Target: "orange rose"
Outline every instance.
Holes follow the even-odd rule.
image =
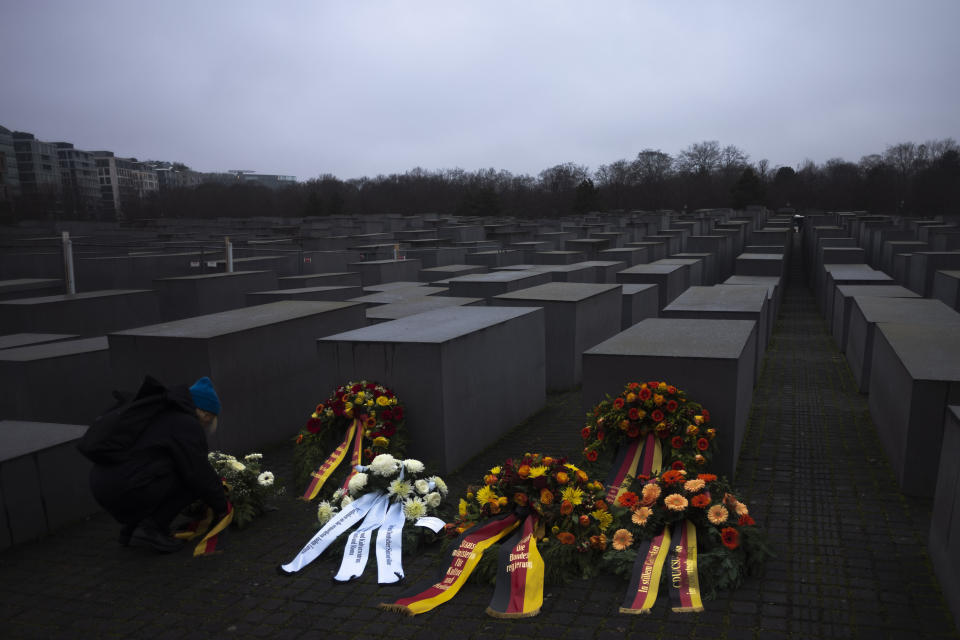
[[[576,473],[576,477],[578,482],[583,483],[587,482],[589,478],[586,472],[582,471],[583,470],[578,470]]]
[[[605,535],[599,534],[590,537],[590,545],[593,549],[600,550],[605,550],[607,546],[607,540]]]
[[[562,515],[568,515],[572,513],[574,506],[572,502],[568,500],[563,500],[561,504],[560,511]]]
[[[521,492],[516,492],[513,497],[513,501],[519,506],[524,506],[528,503],[528,498],[526,494]]]
[[[603,500],[598,500],[594,505],[596,510],[601,511],[607,511],[608,507],[607,503]]]
[[[491,485],[495,484],[498,480],[497,476],[492,474],[489,474],[485,476],[484,480],[486,485]]]
[[[542,463],[546,466],[552,465],[554,461],[555,460],[551,457],[548,456],[543,458]]]
[[[590,519],[588,515],[581,515],[579,518],[579,523],[581,527],[588,527],[590,523]]]
[[[570,545],[574,544],[576,537],[572,533],[566,532],[559,532],[556,537],[561,544]]]
[[[553,493],[548,489],[542,489],[540,493],[540,502],[545,505],[553,504],[554,497]]]
[[[520,466],[517,470],[517,474],[522,478],[527,478],[530,473],[530,466],[525,464]]]
[[[569,475],[565,472],[561,471],[556,473],[555,477],[558,484],[562,485],[567,484],[569,480]]]

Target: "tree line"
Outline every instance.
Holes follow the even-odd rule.
[[[724,206],[739,208],[754,204],[775,208],[853,210],[910,215],[931,215],[960,212],[960,148],[952,138],[921,143],[906,142],[888,146],[883,153],[867,155],[855,163],[837,157],[820,164],[807,159],[795,168],[787,166],[772,167],[765,158],[751,164],[748,153],[736,146],[712,141],[695,142],[673,156],[659,149],[643,149],[634,158],[617,160],[592,171],[586,166],[570,162],[548,167],[535,176],[491,168],[468,172],[460,168],[430,171],[418,167],[405,172],[344,180],[329,173],[276,191],[251,183],[201,185],[195,188],[160,191],[126,211],[128,217],[318,216],[385,213],[410,214],[432,212],[447,214],[541,218],[605,210],[670,209],[681,211]]]

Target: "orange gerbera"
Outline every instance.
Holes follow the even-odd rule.
[[[668,496],[664,499],[664,503],[667,508],[673,511],[683,511],[688,505],[687,499],[681,495],[676,493]]]
[[[683,481],[685,478],[684,474],[678,470],[672,469],[663,473],[661,477],[662,481],[668,484],[674,484]]]
[[[697,441],[697,448],[701,451],[706,451],[709,447],[709,441],[704,438],[699,438]]]
[[[718,526],[726,522],[729,517],[729,513],[723,505],[718,504],[710,508],[707,513],[707,517],[710,523]]]
[[[629,419],[635,421],[640,419],[639,409],[633,407],[629,410],[628,415]]]
[[[649,388],[644,387],[638,392],[638,396],[641,401],[646,401],[650,399],[652,395],[652,393]]]
[[[624,399],[620,397],[619,397],[614,400],[613,405],[614,409],[618,410],[623,408],[624,404]]]
[[[738,521],[739,526],[751,526],[756,524],[755,520],[748,514],[741,516]]]
[[[590,438],[590,432],[591,430],[589,426],[585,427],[581,430],[581,435],[584,440],[586,440]]]
[[[721,535],[722,543],[728,548],[732,550],[737,548],[739,545],[739,534],[737,530],[731,527],[727,527],[721,530]]]
[[[568,532],[561,532],[556,535],[559,542],[566,545],[572,545],[576,541],[576,537],[572,533]]]
[[[698,474],[698,478],[707,482],[713,482],[717,480],[717,476],[714,474],[706,473]]]
[[[642,493],[642,504],[647,505],[651,505],[659,498],[661,491],[659,485],[651,483],[644,486]]]
[[[598,452],[595,450],[590,450],[585,453],[585,456],[589,462],[595,462],[598,458]]]
[[[621,551],[633,545],[633,536],[631,532],[625,529],[619,529],[613,534],[612,545],[615,550]]]
[[[634,510],[631,519],[633,523],[639,526],[644,526],[649,518],[652,514],[653,510],[646,506],[641,506]]]

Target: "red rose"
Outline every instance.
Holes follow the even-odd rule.
[[[351,387],[351,392],[356,393],[362,390],[362,386],[358,384],[356,384]]]
[[[680,436],[673,436],[671,439],[671,444],[673,448],[678,449],[683,448],[683,438]]]
[[[306,428],[310,433],[315,434],[319,432],[322,428],[322,424],[321,420],[314,418],[310,418],[307,423]]]
[[[623,408],[624,404],[624,400],[622,397],[618,397],[614,400],[613,405],[613,407],[618,410]]]
[[[702,409],[701,415],[703,416],[705,422],[710,422],[710,413],[706,408]]]
[[[640,384],[636,382],[632,382],[628,384],[628,389],[633,390],[637,389],[640,385]]]
[[[399,421],[403,419],[404,412],[401,406],[395,406],[392,411],[393,415],[393,419]]]
[[[366,385],[366,389],[370,390],[374,390],[376,388],[376,384],[372,382],[368,382]]]
[[[598,458],[598,454],[596,450],[590,450],[585,453],[587,460],[591,462],[595,462]]]
[[[656,389],[658,387],[660,383],[657,381],[648,381],[647,383],[648,387],[652,389]]]
[[[389,421],[394,419],[394,415],[390,408],[385,410],[381,412],[381,418],[385,421]]]
[[[685,466],[683,462],[679,460],[675,460],[671,465],[671,468],[675,470],[684,470]]]
[[[669,385],[668,384],[667,389],[668,394],[672,394],[670,395],[676,394],[677,390],[675,386]]]
[[[385,397],[389,398],[387,399],[391,399],[395,396],[394,395],[389,389],[384,392]]]
[[[706,451],[709,447],[709,441],[705,438],[699,438],[697,441],[697,448],[701,451]]]
[[[651,414],[651,419],[656,423],[662,422],[665,417],[663,413],[660,409],[655,409]]]
[[[671,413],[675,412],[677,409],[679,405],[678,404],[675,400],[671,399],[672,400],[667,401],[666,406],[667,411]]]
[[[732,550],[737,548],[739,545],[739,534],[737,530],[731,527],[727,527],[721,530],[721,535],[722,543],[728,548]]]
[[[643,388],[638,392],[638,396],[641,401],[645,401],[649,400],[652,396],[652,392],[647,388]]]
[[[748,514],[745,514],[739,518],[738,523],[741,526],[751,526],[756,524],[754,519]]]
[[[589,439],[590,435],[590,427],[584,427],[581,431],[581,435],[584,440],[585,440]]]

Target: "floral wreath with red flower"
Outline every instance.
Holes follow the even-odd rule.
[[[455,537],[486,520],[512,512],[522,516],[534,512],[539,516],[535,532],[538,548],[546,566],[546,583],[561,583],[573,577],[588,577],[596,572],[600,553],[608,548],[614,518],[604,497],[606,490],[602,482],[591,479],[588,473],[562,457],[557,457],[528,452],[521,457],[508,459],[502,464],[491,468],[480,483],[469,485],[464,497],[459,500],[457,519],[446,525],[449,537]],[[476,571],[482,578],[491,581],[496,573],[496,553],[487,551]]]
[[[362,440],[362,458],[359,464],[366,464],[378,455],[387,453],[402,460],[406,447],[405,424],[405,408],[391,388],[373,381],[361,380],[348,382],[338,387],[327,400],[317,405],[304,426],[296,436],[293,459],[294,480],[298,486],[305,486],[320,466],[343,441],[355,419],[359,421],[360,436]],[[325,493],[331,493],[342,485],[351,469],[350,450],[325,484]]]
[[[713,474],[689,472],[683,469],[667,469],[651,479],[641,476],[632,479],[628,490],[619,495],[611,510],[614,514],[617,529],[613,535],[613,549],[603,557],[605,566],[611,571],[630,577],[637,551],[632,549],[635,542],[654,538],[669,525],[686,519],[697,527],[697,561],[701,592],[705,598],[715,597],[718,590],[734,589],[741,584],[745,576],[755,573],[772,554],[764,533],[751,516],[748,507],[735,496],[726,480]]]
[[[661,381],[629,382],[616,397],[609,396],[594,407],[580,435],[584,441],[583,455],[587,462],[587,466],[596,472],[610,467],[619,448],[633,441],[646,439],[651,432],[660,440],[663,452],[663,466],[679,461],[679,468],[703,468],[710,460],[714,451],[713,441],[717,432],[710,422],[710,412],[699,404],[688,400],[684,391]]]

